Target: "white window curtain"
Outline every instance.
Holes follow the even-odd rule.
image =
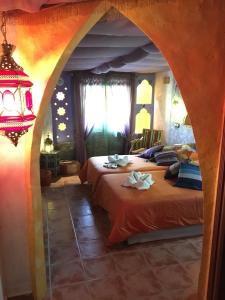
[[[106,87],[106,117],[108,130],[113,133],[116,134],[117,132],[124,133],[129,126],[130,115],[131,111],[131,89],[129,85],[125,84],[121,85],[110,85]]]
[[[131,111],[131,89],[129,84],[112,84],[108,85],[100,84],[91,84],[87,83],[82,85],[82,94],[84,106],[85,118],[85,127],[88,131],[93,127],[93,132],[97,132],[106,131],[115,135],[119,132],[123,134],[129,126],[130,115]]]
[[[103,86],[101,85],[94,84],[92,85],[88,84],[84,84],[80,87],[82,87],[82,94],[84,106],[84,110],[85,128],[89,131],[93,128],[94,131],[101,131],[102,127],[105,122],[105,90]]]

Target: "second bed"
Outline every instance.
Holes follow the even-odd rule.
[[[111,174],[128,173],[132,171],[145,171],[160,170],[164,170],[168,167],[166,166],[158,166],[156,163],[147,161],[145,159],[138,157],[135,155],[128,155],[128,158],[131,163],[124,167],[119,167],[115,169],[111,169],[104,167],[104,165],[108,160],[108,156],[104,156],[92,157],[87,160],[81,170],[79,174],[79,177],[82,183],[87,182],[91,184],[92,186],[92,191],[95,191],[98,183],[102,175]]]
[[[147,190],[139,190],[132,188],[123,187],[122,184],[126,179],[129,174],[123,173],[102,175],[98,185],[93,196],[93,204],[98,205],[105,209],[108,213],[112,225],[110,234],[108,238],[108,244],[110,245],[127,240],[131,236],[138,233],[149,232],[165,229],[169,229],[199,224],[203,223],[203,191],[174,187],[174,181],[164,179],[164,175],[165,171],[161,170],[147,171],[144,173],[151,173],[155,183]]]

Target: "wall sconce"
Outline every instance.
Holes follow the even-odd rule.
[[[27,132],[29,127],[32,126],[32,122],[36,117],[33,113],[32,95],[31,90],[32,83],[29,79],[28,75],[23,72],[23,68],[17,64],[14,60],[12,56],[13,51],[15,50],[15,46],[11,44],[8,44],[6,37],[6,16],[3,11],[2,16],[1,32],[3,36],[2,51],[3,53],[0,60],[0,133],[10,139],[15,146],[17,146],[19,138]]]
[[[48,133],[46,140],[45,138],[44,143],[44,152],[49,153],[53,152],[54,150],[53,142]]]
[[[176,128],[180,128],[180,123],[176,122],[174,124],[175,129]]]
[[[175,91],[172,100],[171,115],[171,119],[176,129],[180,128],[184,123],[185,117],[187,114],[186,108],[177,85],[175,87]]]

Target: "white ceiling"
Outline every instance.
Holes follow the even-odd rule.
[[[72,54],[65,67],[65,71],[82,70],[92,70],[93,73],[106,73],[110,71],[146,73],[152,73],[169,70],[169,66],[160,52],[143,32],[140,30],[131,22],[128,19],[117,13],[117,17],[113,16],[113,19],[109,14],[99,21],[82,40]]]

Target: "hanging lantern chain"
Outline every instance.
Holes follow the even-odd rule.
[[[7,42],[6,33],[6,23],[8,18],[5,11],[1,16],[1,20],[0,29],[2,33],[3,37],[2,48],[2,54],[0,58],[0,106],[2,111],[0,111],[0,134],[2,134],[11,140],[14,145],[17,146],[19,138],[26,133],[32,125],[32,121],[37,117],[33,114],[32,107],[33,109],[31,89],[32,83],[29,79],[28,75],[24,73],[23,68],[16,63],[13,58],[12,55],[15,46]]]
[[[2,14],[2,18],[1,31],[4,39],[3,42],[6,43],[7,43],[6,32],[7,34],[6,29],[6,18],[7,20],[6,14],[4,11]]]

